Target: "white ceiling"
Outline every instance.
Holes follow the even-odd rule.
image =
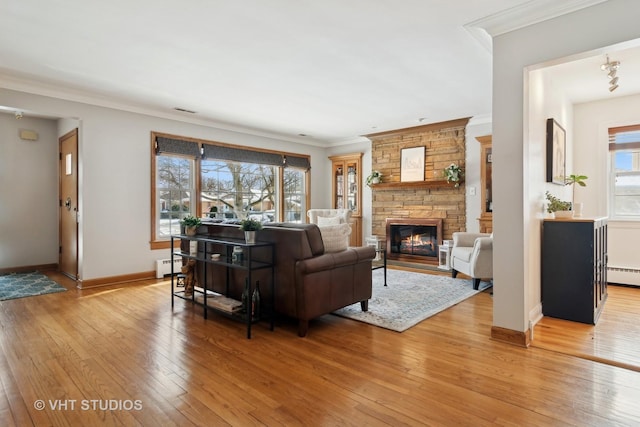
[[[556,65],[550,65],[544,68],[544,72],[553,80],[554,86],[562,90],[563,95],[574,103],[581,103],[616,97],[640,94],[640,54],[639,41],[635,40],[621,45],[608,47],[596,52],[589,52],[578,58],[563,59],[563,63]],[[621,62],[617,74],[619,87],[613,92],[609,92],[609,79],[606,72],[601,69],[601,65],[607,62],[607,56],[611,62],[616,61]]]
[[[491,117],[491,56],[489,38],[481,28],[525,25],[522,17],[532,22],[574,10],[603,0],[370,0],[181,0],[112,0],[98,3],[82,0],[31,1],[5,0],[0,5],[0,86],[117,107],[262,134],[277,136],[288,140],[325,145],[358,140],[360,135],[466,117]],[[580,80],[588,74],[571,69],[567,82],[583,88],[591,86]],[[596,63],[595,77],[608,95],[605,75],[597,68],[604,56],[590,59]],[[625,86],[626,60],[621,59],[620,93]],[[197,112],[193,114],[174,111],[177,107]]]

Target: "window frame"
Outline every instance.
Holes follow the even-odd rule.
[[[621,143],[616,141],[616,135],[629,132],[640,132],[640,124],[614,127],[608,129],[609,143],[608,147],[610,162],[610,168],[608,188],[609,196],[609,219],[619,221],[640,221],[640,212],[634,215],[619,215],[616,211],[616,178],[620,175],[638,174],[640,171],[622,172],[616,172],[616,154],[622,152],[634,150],[635,151],[640,151],[640,141]]]
[[[304,196],[305,210],[309,209],[311,197],[310,160],[310,155],[261,149],[245,146],[173,135],[154,131],[151,131],[151,202],[150,217],[151,233],[150,246],[152,250],[170,248],[170,239],[159,238],[156,233],[157,227],[156,219],[158,218],[157,205],[157,156],[160,154],[192,159],[192,157],[183,154],[167,153],[158,153],[156,147],[156,141],[158,137],[194,142],[199,145],[201,155],[194,159],[194,186],[196,194],[195,201],[195,213],[200,216],[202,211],[202,181],[201,166],[202,154],[208,149],[219,147],[224,149],[250,151],[255,154],[276,155],[283,159],[282,164],[276,166],[276,202],[278,206],[276,222],[284,222],[284,168],[289,167],[303,171],[304,185]],[[287,165],[287,158],[297,160],[298,164],[301,160],[308,165],[307,169],[300,167]],[[307,222],[306,211],[301,213],[301,222]]]

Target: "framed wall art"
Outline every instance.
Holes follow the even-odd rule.
[[[557,123],[554,118],[548,118],[546,125],[546,152],[547,159],[546,172],[546,181],[561,185],[565,185],[566,147],[566,134],[564,128]]]
[[[425,146],[420,147],[414,147],[401,149],[400,180],[402,182],[407,182],[424,181],[425,177]]]

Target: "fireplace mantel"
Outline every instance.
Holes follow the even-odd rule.
[[[429,188],[454,187],[454,184],[450,183],[445,180],[424,180],[426,181],[406,182],[390,182],[375,184],[371,185],[372,190],[395,190],[399,188],[404,188],[408,189],[413,188]]]

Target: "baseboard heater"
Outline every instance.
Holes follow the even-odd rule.
[[[171,259],[160,259],[156,261],[156,278],[160,279],[167,275],[171,275]],[[173,260],[174,275],[181,271],[182,263],[182,257],[175,257]]]
[[[640,268],[634,267],[626,267],[607,265],[607,278],[609,283],[614,283],[625,284],[629,285],[640,286]]]

